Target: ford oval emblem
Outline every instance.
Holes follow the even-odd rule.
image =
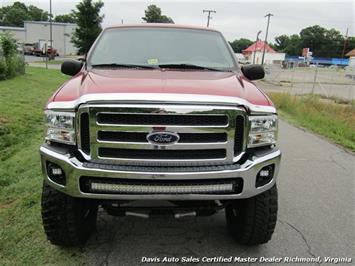
[[[178,134],[176,133],[163,131],[161,132],[153,132],[147,135],[147,139],[149,143],[156,145],[170,145],[174,144],[178,142],[180,138]]]

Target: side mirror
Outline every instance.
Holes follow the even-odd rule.
[[[264,68],[260,65],[253,64],[251,65],[246,65],[242,66],[241,70],[245,77],[249,79],[250,80],[256,80],[264,78],[265,74]]]
[[[61,72],[67,75],[73,76],[77,74],[81,69],[83,65],[83,63],[79,61],[75,60],[67,60],[63,62],[61,66]]]

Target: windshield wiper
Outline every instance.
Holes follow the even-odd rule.
[[[231,72],[231,70],[226,70],[209,67],[197,65],[191,64],[187,64],[181,63],[183,64],[176,63],[178,64],[160,64],[159,67],[162,68],[171,68],[188,69],[196,69],[207,70],[216,71],[227,72]]]
[[[151,69],[155,69],[158,67],[154,66],[145,65],[127,64],[110,63],[107,63],[103,64],[94,64],[90,66],[95,67],[102,67],[125,68],[138,68]]]

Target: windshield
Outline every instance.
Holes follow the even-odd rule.
[[[192,65],[204,67],[212,69],[230,70],[235,68],[235,64],[225,41],[220,33],[212,31],[188,29],[166,28],[119,28],[109,29],[104,32],[93,49],[88,59],[89,66],[102,65],[118,65],[163,66],[183,65],[187,68]]]

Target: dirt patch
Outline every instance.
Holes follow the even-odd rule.
[[[17,200],[15,199],[7,202],[3,202],[1,203],[0,201],[0,212],[1,212],[7,208],[8,208],[15,204]]]
[[[4,124],[9,122],[9,120],[7,118],[3,117],[0,116],[0,124]]]

